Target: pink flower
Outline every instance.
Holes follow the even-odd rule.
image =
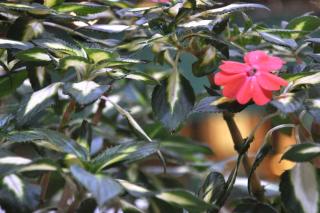
[[[223,61],[223,64],[218,67],[221,71],[214,75],[214,81],[216,85],[223,86],[223,90],[222,92],[225,97],[236,99],[241,104],[246,104],[252,99],[258,105],[264,105],[272,99],[272,91],[276,91],[280,89],[280,86],[286,86],[288,82],[272,73],[274,71],[281,69],[281,68],[285,62],[281,59],[279,57],[271,56],[262,51],[250,51],[244,57],[245,63],[242,63],[234,61]]]

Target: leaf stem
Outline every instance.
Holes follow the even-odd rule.
[[[233,140],[235,148],[239,155],[243,154],[243,158],[242,161],[246,174],[249,175],[252,166],[250,161],[246,153],[249,147],[250,146],[244,146],[244,140],[237,125],[234,120],[234,114],[229,112],[223,112],[223,117],[226,122]],[[253,173],[251,181],[253,195],[259,200],[264,200],[264,190],[257,175]]]

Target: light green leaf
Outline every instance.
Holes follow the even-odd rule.
[[[58,89],[61,87],[62,83],[58,82],[59,83],[54,83],[44,88],[33,93],[32,94],[29,98],[26,98],[20,106],[17,113],[17,117],[18,125],[21,126],[25,125],[28,122],[36,116],[38,115],[38,113],[44,110],[48,107],[54,103],[53,97],[57,94]]]
[[[95,175],[88,172],[82,168],[78,166],[72,166],[70,169],[71,173],[76,180],[89,191],[96,200],[99,206],[103,206],[105,204],[109,201],[118,196],[122,191],[123,190],[120,184],[111,178],[105,175],[99,174]]]
[[[76,14],[80,16],[85,16],[91,14],[99,13],[103,11],[107,10],[107,6],[106,8],[105,6],[91,3],[90,4],[86,3],[63,3],[54,7],[55,10],[61,13],[67,13],[71,12]]]
[[[81,105],[86,105],[92,103],[98,99],[107,91],[110,86],[106,85],[100,85],[96,83],[93,81],[82,81],[78,83],[65,83],[63,89],[64,93],[70,95],[75,101]]]
[[[108,52],[104,50],[92,48],[88,49],[85,49],[86,52],[89,59],[93,61],[95,63],[97,63],[104,60],[110,60],[110,59],[118,57],[118,54],[114,53]]]

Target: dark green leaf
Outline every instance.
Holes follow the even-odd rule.
[[[275,106],[278,109],[282,112],[288,114],[286,113],[291,113],[300,110],[302,107],[303,109],[303,103],[306,97],[306,95],[305,91],[299,91],[301,92],[290,93],[286,93],[279,96],[275,98],[271,101],[271,105]]]
[[[102,168],[107,167],[120,162],[127,163],[128,163],[140,160],[149,156],[157,152],[159,148],[159,144],[155,142],[150,142],[146,143],[144,142],[140,142],[138,143],[134,143],[119,145],[108,149],[93,159],[92,164],[98,171],[104,169]]]
[[[320,147],[318,144],[310,143],[305,143],[301,144],[298,144],[291,147],[283,154],[282,159],[284,159],[296,162],[301,162],[310,161],[316,157],[320,155]]]
[[[93,81],[80,81],[82,82],[74,83],[68,83],[64,84],[63,89],[64,93],[70,95],[78,104],[82,105],[86,105],[92,103],[98,99],[107,91],[110,86],[106,85],[100,85],[96,83]]]
[[[225,181],[224,177],[221,173],[217,172],[210,172],[208,176],[206,178],[204,182],[199,191],[199,197],[206,202],[214,205],[220,198],[223,194],[225,189]]]
[[[241,203],[237,205],[235,209],[234,208],[233,213],[258,213],[256,212],[263,213],[278,213],[278,212],[275,208],[268,204],[259,202],[259,201],[252,199],[248,198],[250,199],[245,199],[241,201]]]
[[[78,166],[72,166],[70,169],[71,173],[76,180],[89,191],[96,200],[99,206],[103,206],[105,204],[109,201],[116,197],[121,193],[122,193],[122,188],[120,184],[111,178],[105,175],[99,174],[94,175],[88,172],[82,168]]]
[[[8,137],[8,140],[13,143],[28,142],[32,142],[37,144],[38,145],[43,146],[47,148],[62,152],[73,154],[79,158],[82,159],[87,159],[86,152],[81,146],[71,139],[68,138],[62,134],[58,132],[52,130],[46,129],[33,129],[35,130],[23,131],[11,132]]]
[[[187,117],[189,113],[192,109],[195,101],[195,96],[192,88],[188,80],[177,72],[173,72],[170,77],[165,79],[161,81],[161,85],[156,86],[153,92],[152,97],[152,105],[153,111],[156,117],[171,131],[175,130]]]
[[[320,25],[320,18],[316,16],[306,15],[305,16],[301,16],[293,19],[290,21],[286,27],[288,29],[302,31],[301,33],[295,33],[291,34],[291,37],[295,39],[299,37],[307,34],[317,29]]]
[[[8,95],[13,93],[23,82],[27,77],[27,71],[25,70],[21,70],[23,71],[15,71],[17,72],[12,71],[6,75],[0,77],[0,97]]]

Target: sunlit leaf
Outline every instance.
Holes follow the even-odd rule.
[[[96,83],[93,81],[80,81],[82,82],[74,83],[68,83],[64,84],[63,89],[64,93],[69,95],[78,103],[82,105],[86,105],[92,103],[98,99],[108,90],[109,86],[107,85],[100,85]]]
[[[305,213],[315,213],[319,212],[319,194],[318,190],[319,186],[319,170],[309,163],[300,163],[295,165],[294,169],[287,171],[281,176],[280,186],[281,198],[283,203],[286,210],[290,212]]]
[[[20,106],[17,113],[17,117],[18,125],[22,126],[24,125],[36,116],[38,115],[38,113],[44,110],[48,107],[54,103],[53,97],[57,94],[58,89],[61,87],[62,83],[54,83],[44,88],[33,93],[32,94],[29,98],[26,98]]]
[[[183,190],[173,189],[174,190],[169,190],[161,192],[155,195],[158,198],[175,206],[186,209],[187,210],[193,212],[201,212],[210,209],[211,205],[210,205],[203,201],[198,198],[191,193],[187,191]]]

